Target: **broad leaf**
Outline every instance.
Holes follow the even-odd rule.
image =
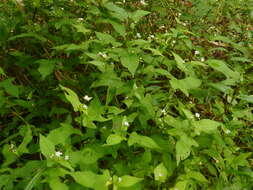
[[[139,59],[137,55],[133,53],[126,53],[122,55],[121,56],[121,61],[122,65],[128,69],[132,75],[134,75],[137,68],[139,64]]]
[[[76,93],[70,89],[61,85],[60,86],[60,87],[64,92],[66,99],[71,103],[73,107],[75,112],[79,111],[80,107],[81,109],[82,104],[79,100],[79,99]]]
[[[40,141],[39,141],[41,153],[46,157],[48,158],[55,153],[55,148],[53,143],[48,139],[42,135],[40,135]]]
[[[149,137],[145,136],[139,135],[135,132],[132,132],[128,140],[128,145],[131,146],[134,144],[137,144],[143,147],[144,147],[152,149],[161,149],[153,139]]]
[[[121,179],[121,180],[118,184],[118,186],[123,187],[130,187],[136,184],[137,183],[138,183],[143,180],[142,178],[132,177],[134,176],[124,175],[126,176],[122,176]]]
[[[155,179],[156,181],[165,182],[166,178],[167,180],[167,175],[168,173],[166,168],[163,163],[161,163],[154,169],[154,173]]]

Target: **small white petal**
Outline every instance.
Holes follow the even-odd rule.
[[[136,33],[136,37],[139,38],[141,38],[141,34],[140,33]]]
[[[198,118],[200,118],[200,114],[199,113],[195,113],[195,116]]]
[[[226,130],[225,131],[226,134],[230,134],[232,132],[228,129]]]
[[[163,108],[161,112],[164,114],[166,113],[166,110],[164,109]]]
[[[201,62],[204,62],[205,60],[205,58],[203,56],[201,59]]]
[[[125,121],[123,124],[126,126],[129,126],[129,122]]]
[[[62,154],[62,152],[58,151],[56,153],[55,151],[55,156],[60,157]]]
[[[194,54],[197,55],[201,54],[200,53],[197,49]]]
[[[65,155],[64,160],[69,160],[69,156],[67,155]]]
[[[84,104],[83,107],[84,109],[88,109],[88,106]]]
[[[174,40],[173,39],[172,44],[175,44],[177,42]]]
[[[89,101],[93,98],[91,97],[90,97],[87,95],[86,94],[83,98],[85,99],[83,100]]]
[[[120,176],[118,179],[118,182],[121,182],[122,180],[122,178]]]

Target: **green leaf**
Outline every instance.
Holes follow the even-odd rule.
[[[79,32],[85,35],[85,34],[90,32],[90,30],[85,28],[82,24],[73,24],[73,25],[77,30],[77,32]]]
[[[121,36],[125,37],[126,35],[126,31],[125,26],[121,23],[116,22],[111,20],[107,21],[111,24],[112,24],[112,25],[116,32],[118,32]]]
[[[0,87],[3,87],[7,93],[15,97],[19,97],[19,88],[11,82],[15,79],[11,78],[9,78],[5,80],[0,82]]]
[[[181,71],[186,72],[187,72],[187,69],[185,65],[185,61],[177,54],[173,52],[172,53],[173,55],[177,64],[177,66]]]
[[[1,66],[0,69],[0,75],[6,76],[6,75],[3,69],[2,68]]]
[[[167,174],[168,174],[167,170],[163,163],[161,163],[154,169],[154,173],[155,179],[156,181],[165,182],[167,178]]]
[[[105,7],[109,10],[110,10],[112,15],[116,18],[122,20],[120,21],[125,21],[123,20],[127,19],[128,15],[128,13],[122,8],[118,6],[111,2],[109,2],[105,4]]]
[[[134,75],[137,68],[139,64],[139,60],[137,55],[132,53],[123,53],[125,54],[121,55],[121,61],[122,65],[128,69],[132,75]]]
[[[35,33],[31,33],[33,32],[29,33],[24,33],[14,36],[13,35],[10,39],[9,37],[9,41],[15,40],[19,38],[26,38],[30,37],[38,40],[39,41],[43,42],[43,43],[47,41],[48,40],[44,37]]]
[[[33,189],[40,178],[44,171],[44,168],[41,168],[36,174],[29,182],[25,188],[24,190],[32,190]]]
[[[149,148],[152,149],[161,149],[159,145],[157,145],[157,144],[152,138],[145,136],[139,135],[135,132],[134,132],[132,133],[131,133],[129,138],[128,141],[128,145],[131,146],[134,144],[137,144],[143,147]]]
[[[21,144],[18,146],[17,151],[19,154],[20,155],[24,153],[29,153],[28,148],[27,150],[27,145],[31,142],[33,135],[32,137],[32,132],[30,126],[23,126],[21,129],[20,135],[21,134],[23,136],[23,140]]]
[[[208,183],[208,181],[205,177],[204,175],[199,172],[194,171],[190,171],[186,173],[187,177],[192,178],[200,182],[204,183]]]
[[[240,78],[240,73],[234,71],[229,68],[225,63],[226,62],[224,62],[220,60],[210,59],[206,61],[207,64],[215,70],[216,70],[222,73],[227,77],[229,78],[230,77],[236,80],[239,80]]]
[[[111,44],[115,46],[116,47],[120,45],[121,43],[116,42],[116,40],[109,34],[99,32],[95,32],[98,39],[105,44]]]
[[[240,95],[239,97],[240,99],[250,103],[253,103],[253,95]]]
[[[39,67],[38,70],[42,76],[42,79],[44,79],[53,72],[55,66],[55,62],[57,61],[53,60],[50,60],[42,59],[35,62],[38,63],[39,63]]]
[[[125,138],[119,135],[115,134],[112,134],[108,136],[106,142],[107,145],[112,145],[119,144],[122,140],[126,139]]]
[[[70,144],[70,136],[74,134],[81,135],[82,135],[80,131],[79,130],[72,127],[72,125],[65,123],[61,123],[61,127],[51,130],[48,136],[47,135],[47,139],[51,141],[54,145],[60,144],[65,145],[69,142]]]
[[[187,77],[187,78],[179,80],[174,78],[170,80],[170,83],[172,87],[174,90],[179,89],[187,96],[189,96],[188,90],[189,92],[189,90],[198,88],[201,84],[201,80],[200,80],[196,78],[191,77]]]
[[[75,180],[78,183],[84,186],[89,188],[93,188],[95,190],[106,190],[109,188],[106,185],[106,183],[109,179],[110,177],[108,173],[104,173],[103,175],[99,175],[94,173],[90,171],[86,171],[82,172],[76,172],[71,174],[71,175]]]
[[[40,135],[40,139],[39,143],[41,152],[44,156],[48,158],[55,153],[55,148],[53,143],[48,139],[42,135]]]
[[[67,185],[61,182],[59,178],[52,178],[54,179],[50,179],[49,184],[51,189],[54,190],[68,190],[69,189]]]
[[[150,12],[142,10],[137,10],[131,14],[131,19],[135,22],[139,22],[140,19],[145,16],[149,14],[150,14]]]
[[[193,139],[189,137],[184,134],[181,134],[180,139],[181,140],[177,141],[176,146],[176,156],[177,164],[178,166],[180,161],[186,159],[190,154],[192,145],[193,146],[198,146],[197,142]]]
[[[212,133],[216,131],[218,126],[222,125],[218,122],[211,120],[207,119],[203,119],[199,121],[195,121],[194,124],[195,129],[195,133],[199,135],[201,132],[208,133]]]
[[[78,110],[82,107],[82,103],[80,102],[78,97],[76,93],[70,89],[61,85],[60,86],[60,87],[64,92],[66,99],[71,103],[73,107],[75,112],[80,111]]]
[[[119,187],[130,187],[136,184],[137,183],[138,183],[143,180],[143,178],[139,178],[127,175],[124,176],[123,177],[122,175],[121,180],[118,184]]]

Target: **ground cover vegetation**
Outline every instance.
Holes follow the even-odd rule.
[[[253,0],[245,0],[121,0],[0,0],[0,190],[7,190],[127,190],[250,190],[253,186],[253,160],[252,156],[253,138],[253,24]]]

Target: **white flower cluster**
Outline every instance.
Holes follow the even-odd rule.
[[[63,153],[60,151],[56,151],[55,153],[50,156],[50,158],[62,158],[62,157]],[[69,161],[69,155],[65,155],[63,158],[63,159],[67,161],[68,159]]]

